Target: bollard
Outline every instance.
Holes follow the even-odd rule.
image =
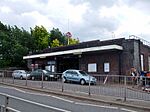
[[[2,77],[2,82],[4,82],[4,72],[3,70]]]
[[[90,76],[89,74],[89,93],[88,91],[90,97],[91,94],[90,85],[91,81]]]
[[[147,82],[147,78],[145,76],[145,87],[146,89]]]
[[[4,107],[5,106],[1,105],[0,110],[0,112],[4,112]]]
[[[14,79],[15,79],[13,74],[12,78],[13,76],[13,85],[14,83]]]
[[[125,75],[124,80],[124,103],[126,101],[126,97],[127,93],[126,94],[127,90],[127,86],[126,82],[127,78],[126,80],[127,77]]]
[[[41,88],[43,88],[43,79],[44,75],[42,71],[42,77]]]
[[[25,86],[27,86],[27,72],[26,75],[26,81]]]
[[[62,92],[64,92],[64,81],[62,76]]]

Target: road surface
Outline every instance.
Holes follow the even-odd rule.
[[[78,100],[76,99],[59,96],[52,95],[41,93],[36,92],[32,91],[19,89],[12,87],[4,86],[0,86],[0,93],[2,93],[10,95],[12,98],[9,99],[9,103],[8,106],[18,111],[19,112],[146,112],[142,110],[138,110],[134,108],[130,108],[121,106],[112,106],[108,104],[98,103],[94,103],[94,102]],[[5,100],[3,96],[0,96],[0,104],[4,104],[6,102],[4,102]]]

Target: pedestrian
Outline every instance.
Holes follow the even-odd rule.
[[[148,72],[144,71],[141,71],[140,75],[141,85],[141,86],[145,86],[146,84],[146,73]]]
[[[132,83],[133,87],[136,85],[137,85],[138,77],[138,75],[137,71],[133,66],[130,71],[130,74],[132,79]]]

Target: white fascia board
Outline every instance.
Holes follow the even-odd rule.
[[[123,47],[118,45],[107,45],[105,46],[101,46],[86,48],[80,49],[76,49],[64,51],[53,52],[51,53],[38,54],[34,55],[24,56],[23,59],[40,58],[43,58],[51,56],[54,56],[68,54],[81,54],[85,52],[95,51],[108,50],[116,49],[117,50],[123,50]]]

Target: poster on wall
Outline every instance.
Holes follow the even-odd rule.
[[[97,72],[97,67],[96,63],[90,63],[92,64],[88,64],[88,72]]]
[[[110,72],[110,64],[108,63],[104,63],[104,72]]]
[[[55,67],[56,66],[52,65],[52,72],[55,72]]]

